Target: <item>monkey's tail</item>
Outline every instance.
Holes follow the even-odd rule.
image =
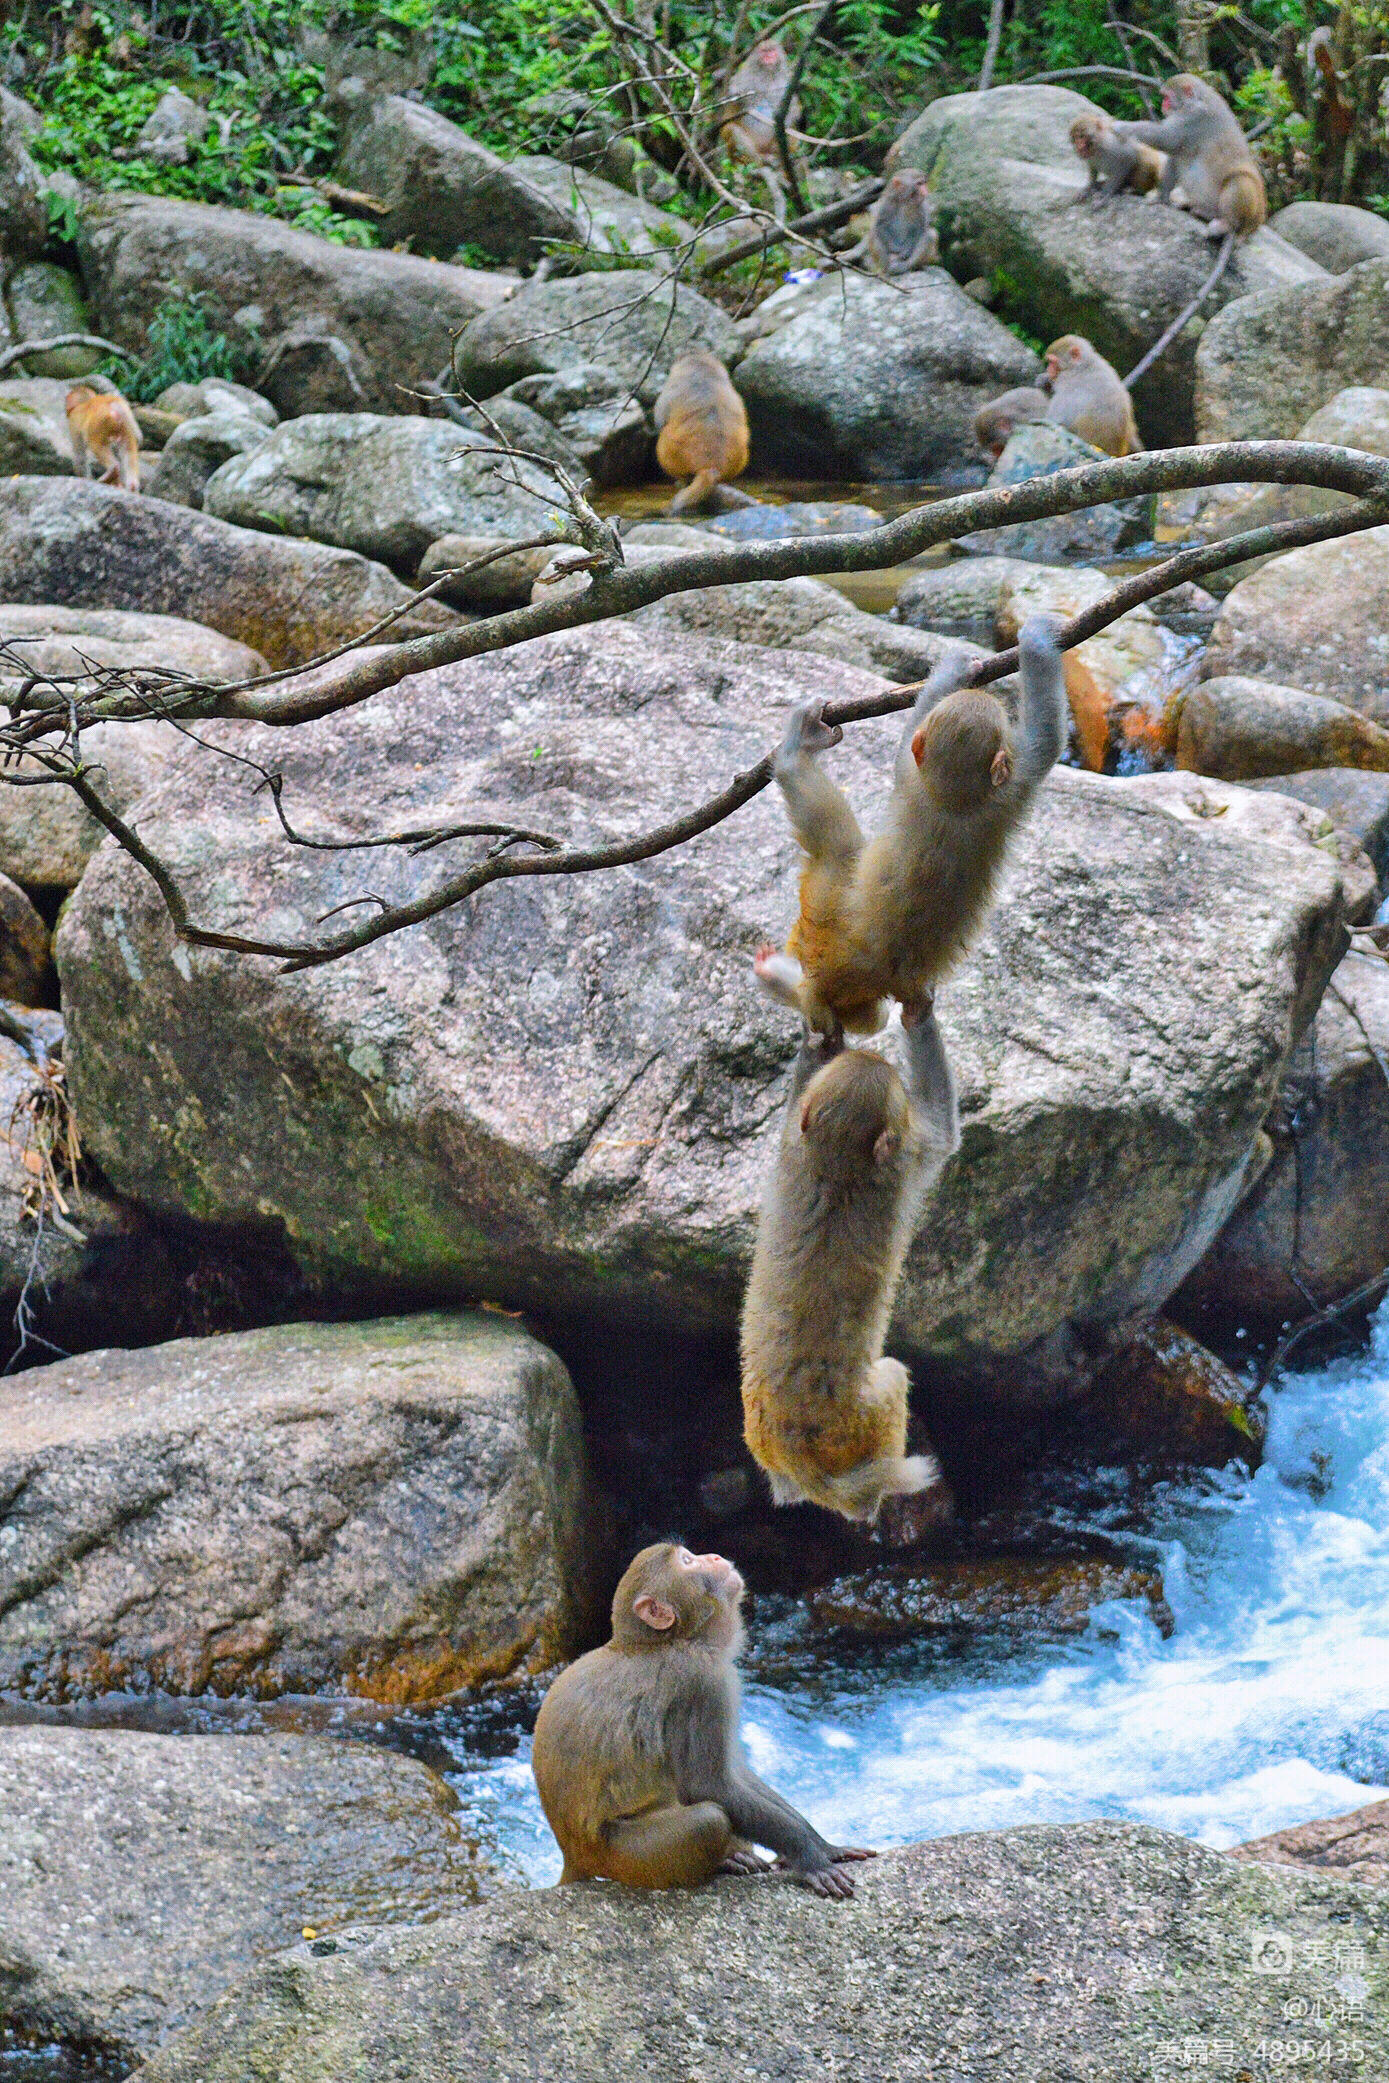
[[[699,471],[687,486],[677,493],[668,505],[667,513],[674,514],[702,505],[710,498],[720,482],[720,473],[714,469],[707,468]]]
[[[1235,232],[1227,231],[1214,266],[1194,297],[1123,380],[1124,387],[1131,390],[1136,383],[1158,359],[1168,346],[1180,333],[1187,323],[1198,311],[1219,282],[1227,267],[1235,245]]]
[[[1248,236],[1265,224],[1267,213],[1267,201],[1262,179],[1255,169],[1241,168],[1230,175],[1222,186],[1219,199],[1221,220],[1238,236]]]

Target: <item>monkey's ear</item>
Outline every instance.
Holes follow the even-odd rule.
[[[1006,747],[1000,746],[993,758],[990,768],[990,778],[992,786],[996,788],[1004,786],[1011,779],[1013,768],[1012,755]]]
[[[676,1615],[674,1608],[665,1602],[649,1594],[643,1594],[634,1601],[633,1610],[636,1616],[655,1631],[663,1632],[674,1626]]]
[[[876,1138],[873,1148],[873,1161],[875,1165],[881,1165],[889,1161],[897,1153],[900,1139],[896,1132],[886,1128]]]
[[[911,753],[914,761],[919,768],[922,764],[924,756],[926,736],[926,728],[923,723],[913,734],[910,744]]]

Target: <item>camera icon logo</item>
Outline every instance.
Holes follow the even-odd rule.
[[[1254,1972],[1266,1975],[1286,1975],[1291,1971],[1294,1959],[1294,1947],[1292,1937],[1286,1933],[1270,1929],[1263,1929],[1252,1933],[1250,1947],[1250,1963]]]

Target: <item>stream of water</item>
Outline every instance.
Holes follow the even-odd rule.
[[[976,1644],[963,1652],[938,1641],[870,1648],[845,1664],[797,1652],[797,1622],[785,1613],[754,1623],[743,1726],[755,1767],[796,1799],[828,1837],[881,1846],[947,1833],[1100,1815],[1160,1825],[1217,1848],[1362,1805],[1389,1792],[1389,1309],[1375,1323],[1368,1352],[1289,1379],[1271,1399],[1267,1458],[1253,1477],[1231,1471],[1160,1492],[1134,1556],[1160,1568],[1177,1628],[1164,1641],[1142,1602],[1097,1608],[1086,1636],[1061,1645]],[[456,1759],[449,1776],[483,1839],[535,1885],[557,1878],[558,1862],[533,1793],[526,1745],[484,1760],[459,1738],[444,1736]],[[788,1660],[797,1666],[794,1683],[772,1677]]]

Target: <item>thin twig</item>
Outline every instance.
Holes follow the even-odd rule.
[[[700,266],[700,277],[707,280],[775,245],[809,234],[835,229],[860,211],[868,208],[883,190],[886,182],[879,176],[860,186],[849,196],[784,224],[774,224],[764,232],[748,237]]]
[[[811,52],[822,31],[836,10],[839,0],[826,0],[810,26],[790,73],[784,90],[772,119],[778,155],[785,175],[791,200],[797,215],[803,216],[808,213],[808,205],[792,155],[787,135],[789,111],[794,101]]]
[[[1155,362],[1197,312],[1223,276],[1234,250],[1235,233],[1226,232],[1215,264],[1196,294],[1123,380],[1125,388],[1131,389]]]
[[[1385,1267],[1374,1276],[1337,1300],[1315,1311],[1285,1334],[1275,1347],[1263,1367],[1251,1393],[1251,1399],[1264,1391],[1296,1345],[1312,1332],[1333,1322],[1367,1302],[1389,1285],[1389,1267]]]

